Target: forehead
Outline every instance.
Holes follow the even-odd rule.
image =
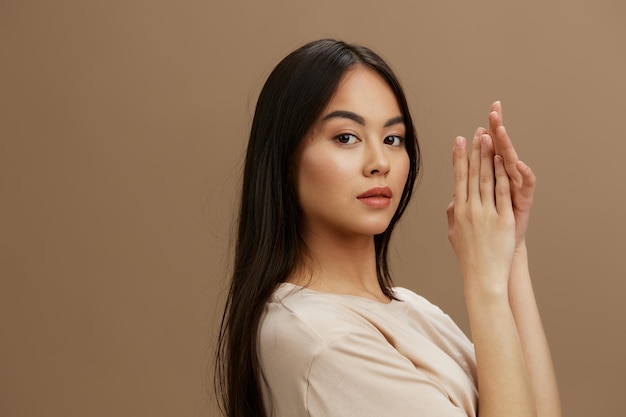
[[[335,110],[345,110],[353,112],[373,121],[377,119],[384,120],[401,115],[401,111],[396,97],[386,80],[379,74],[373,70],[362,66],[356,66],[346,72],[339,83],[337,88],[333,96],[322,113],[321,117]]]

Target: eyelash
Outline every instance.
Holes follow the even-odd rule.
[[[386,137],[385,137],[384,141],[385,141],[389,138],[397,139],[398,141],[398,143],[394,145],[392,143],[391,146],[400,146],[404,143],[405,139],[403,137],[396,135],[391,135]]]
[[[384,138],[383,142],[391,146],[401,146],[404,142],[405,139],[401,136],[397,135],[391,135]],[[336,141],[343,145],[350,145],[354,143],[349,143],[347,142],[352,138],[359,140],[356,136],[352,134],[344,133],[345,134],[340,134],[335,137]],[[385,142],[390,138],[399,141],[395,144],[391,143],[392,144]],[[344,139],[347,139],[347,141],[343,142]]]
[[[351,145],[352,143],[343,142],[342,139],[347,139],[351,138],[358,139],[355,135],[346,133],[342,133],[344,134],[340,134],[335,137],[335,140],[341,144],[346,145]]]

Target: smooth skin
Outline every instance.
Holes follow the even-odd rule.
[[[560,417],[561,413],[556,382],[548,348],[531,285],[525,239],[535,186],[535,178],[530,168],[520,161],[502,122],[502,107],[497,101],[492,105],[489,117],[489,129],[477,128],[469,154],[465,138],[457,138],[453,151],[455,198],[448,208],[449,237],[463,271],[465,294],[477,359],[480,417],[532,416]],[[301,267],[289,278],[290,282],[324,292],[355,295],[385,303],[389,302],[378,285],[373,236],[385,230],[395,211],[407,177],[409,161],[401,139],[405,133],[400,111],[392,91],[378,74],[358,66],[346,74],[335,94],[298,149],[295,173],[299,203],[303,212],[303,233],[309,252]],[[394,194],[387,207],[370,207],[357,198],[371,187],[390,187]]]
[[[289,278],[290,282],[323,292],[355,295],[386,303],[390,301],[381,290],[376,273],[375,249],[373,236],[383,232],[388,226],[399,204],[409,171],[410,163],[404,142],[405,128],[401,111],[394,94],[384,79],[371,69],[356,66],[347,71],[330,101],[301,143],[297,151],[295,176],[298,199],[303,219],[303,235],[308,251],[302,265]],[[393,195],[385,207],[373,207],[363,203],[358,197],[374,187],[388,187]]]
[[[468,154],[465,138],[458,137],[453,148],[453,159],[455,182],[455,195],[448,208],[449,238],[463,271],[465,295],[477,360],[480,416],[524,416],[561,417],[561,411],[557,385],[550,354],[531,284],[525,239],[536,182],[534,175],[528,166],[520,161],[503,124],[501,102],[494,102],[489,113],[489,129],[477,128]]]

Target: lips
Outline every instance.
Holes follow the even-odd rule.
[[[389,206],[391,202],[392,192],[389,187],[375,187],[361,194],[356,198],[360,201],[368,206],[375,208],[384,208]]]
[[[359,195],[357,198],[361,199],[364,198],[378,197],[391,198],[392,196],[392,192],[390,188],[388,187],[375,187]]]

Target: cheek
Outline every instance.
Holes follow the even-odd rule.
[[[398,183],[403,189],[406,183],[410,169],[410,162],[408,154],[405,153],[397,162],[398,170],[397,168],[398,178]]]
[[[336,189],[342,184],[344,184],[346,179],[353,175],[354,167],[354,158],[342,158],[341,155],[329,153],[321,154],[317,154],[313,153],[309,154],[305,153],[300,160],[300,165],[298,171],[298,186],[304,190],[312,188],[321,188],[332,187]]]

